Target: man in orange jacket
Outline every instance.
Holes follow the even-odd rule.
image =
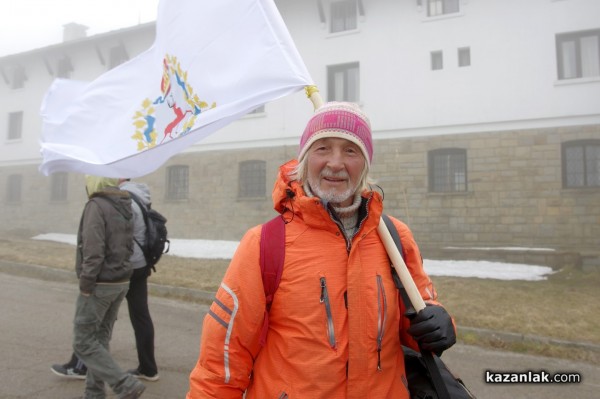
[[[371,130],[368,118],[355,104],[334,102],[320,107],[308,123],[301,138],[298,159],[282,166],[273,192],[274,207],[285,220],[285,261],[280,283],[269,311],[269,326],[264,347],[260,341],[266,302],[260,264],[260,246],[261,226],[254,227],[245,234],[234,256],[203,324],[199,359],[190,376],[190,389],[186,399],[215,398],[294,398],[409,398],[401,345],[441,352],[453,345],[456,339],[453,321],[436,300],[437,295],[429,278],[423,270],[420,252],[408,227],[397,219],[392,220],[400,235],[406,264],[424,300],[429,305],[411,320],[406,317],[392,278],[389,258],[377,232],[377,228],[383,208],[381,196],[370,188],[368,175],[373,155]]]

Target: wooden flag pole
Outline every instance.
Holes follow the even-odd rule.
[[[324,103],[318,89],[316,85],[305,86],[305,91],[307,96],[311,101],[313,104],[315,110],[316,110],[321,107]]]
[[[414,281],[408,270],[408,269],[393,240],[385,224],[384,220],[381,217],[378,228],[378,233],[387,252],[412,304],[413,307],[417,313],[426,306]]]

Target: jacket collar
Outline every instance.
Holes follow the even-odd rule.
[[[298,181],[290,181],[289,174],[297,165],[297,160],[292,160],[287,162],[279,168],[279,173],[275,183],[272,195],[274,208],[277,212],[283,215],[285,220],[290,220],[293,218],[301,218],[308,226],[335,232],[339,232],[339,227],[332,219],[328,210],[323,205],[319,198],[315,197],[308,197],[301,186]],[[366,191],[362,193],[363,200],[359,212],[359,225],[361,225],[358,234],[362,232],[367,232],[377,228],[383,207],[381,195],[377,192],[373,191]]]

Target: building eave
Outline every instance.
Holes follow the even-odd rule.
[[[4,64],[8,64],[28,58],[33,57],[50,52],[68,50],[68,49],[83,45],[87,45],[103,41],[112,37],[121,38],[131,33],[141,32],[145,30],[154,30],[156,23],[155,21],[145,23],[120,29],[117,29],[82,38],[54,44],[22,52],[6,55],[0,57],[0,65]]]

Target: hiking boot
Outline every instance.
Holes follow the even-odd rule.
[[[55,364],[51,366],[51,371],[55,374],[59,376],[65,378],[86,380],[87,369],[80,368],[74,367],[68,364],[61,365]]]
[[[159,380],[159,374],[157,373],[153,375],[149,375],[141,373],[138,369],[131,369],[126,372],[136,378],[154,382]]]
[[[119,396],[119,399],[136,399],[140,397],[145,390],[146,388],[144,385],[138,382],[132,389],[126,392]]]

